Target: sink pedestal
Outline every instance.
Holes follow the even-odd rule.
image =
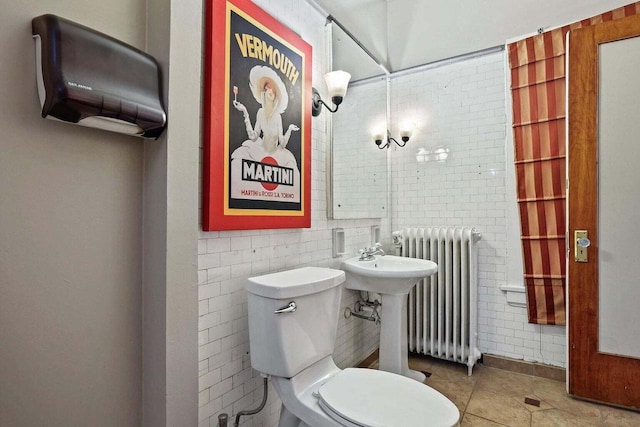
[[[381,323],[379,357],[379,369],[398,374],[414,379],[420,382],[424,382],[426,376],[420,372],[409,369],[408,365],[407,316],[407,304],[408,294],[381,294],[382,311],[381,312]]]
[[[363,260],[357,257],[351,258],[343,262],[342,266],[346,273],[346,287],[351,290],[374,292],[380,294],[382,303],[379,360],[379,369],[408,377],[421,382],[425,381],[425,375],[417,371],[410,370],[408,366],[408,346],[407,305],[408,295],[413,287],[422,279],[436,273],[438,265],[431,261],[390,255],[386,255]]]

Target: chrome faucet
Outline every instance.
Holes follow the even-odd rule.
[[[375,260],[375,255],[379,255],[384,256],[385,254],[380,243],[376,243],[375,246],[362,249],[359,250],[360,256],[359,260],[361,261],[370,260]]]

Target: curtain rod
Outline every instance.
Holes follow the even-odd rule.
[[[326,19],[327,19],[327,23],[334,23],[349,37],[378,65],[384,72],[387,75],[391,74],[390,70],[388,70],[386,66],[370,51],[344,26],[334,17],[332,15],[328,15]]]
[[[449,65],[498,52],[504,51],[505,47],[504,45],[501,45],[488,48],[443,59],[424,64],[419,65],[393,72],[390,75],[392,78],[411,74],[447,65]]]
[[[399,71],[391,72],[387,75],[380,75],[364,78],[350,83],[351,86],[368,83],[379,79],[400,77],[443,66],[449,65],[483,56],[502,51],[506,48],[503,45],[493,47],[472,52],[436,61],[407,68]]]

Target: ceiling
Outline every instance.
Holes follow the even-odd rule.
[[[395,0],[307,0],[341,23],[390,73],[498,46],[504,45],[506,41],[533,34],[540,28],[551,29],[602,13],[633,2],[628,0]],[[384,72],[348,36],[337,30],[334,34],[334,69],[343,69],[352,72],[354,81]]]

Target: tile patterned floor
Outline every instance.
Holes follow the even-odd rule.
[[[571,398],[566,394],[564,382],[526,375],[480,365],[475,365],[472,376],[467,376],[467,366],[426,357],[411,355],[409,365],[413,369],[432,373],[424,382],[443,394],[456,404],[461,414],[461,427],[546,427],[550,426],[585,427],[597,426],[602,427],[640,427],[640,413],[591,403]],[[526,397],[540,402],[539,407],[525,402]],[[377,360],[370,367],[377,368]]]

